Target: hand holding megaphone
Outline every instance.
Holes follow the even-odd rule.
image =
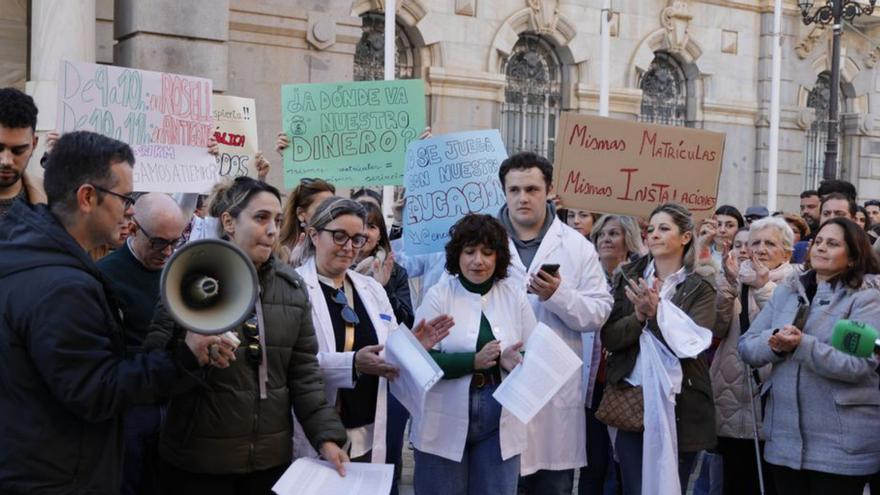
[[[880,353],[880,340],[878,340],[878,331],[869,325],[861,322],[857,322],[849,320],[840,320],[835,325],[831,340],[832,347],[845,353],[858,357],[864,358],[869,357],[874,353]]]
[[[185,343],[196,358],[200,366],[204,366],[210,364],[218,368],[226,368],[236,359],[234,354],[235,348],[232,342],[222,336],[204,335],[187,330],[185,338]]]

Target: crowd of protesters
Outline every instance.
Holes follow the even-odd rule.
[[[397,201],[390,229],[381,211],[382,195],[367,188],[339,198],[335,185],[320,178],[302,178],[286,197],[266,180],[270,163],[260,154],[258,178],[242,177],[218,183],[210,195],[188,201],[162,193],[136,194],[131,172],[136,160],[129,145],[90,132],[51,135],[42,175],[27,170],[37,145],[35,104],[24,92],[0,88],[0,397],[0,490],[4,493],[267,493],[295,458],[321,456],[344,475],[347,462],[393,463],[399,479],[403,448],[414,448],[414,486],[416,494],[633,494],[682,492],[725,494],[859,494],[880,469],[880,358],[851,356],[831,346],[831,333],[839,320],[880,324],[880,200],[869,199],[859,206],[854,185],[834,179],[800,195],[800,212],[770,212],[762,205],[720,206],[702,222],[679,203],[660,204],[645,219],[565,208],[553,194],[553,163],[530,151],[509,156],[498,171],[506,202],[497,215],[465,214],[450,230],[445,252],[418,256],[405,252],[403,201]],[[199,335],[172,319],[160,298],[160,273],[176,249],[201,238],[223,238],[244,252],[258,274],[260,293],[252,313],[231,337]],[[584,363],[527,425],[520,422],[492,396],[497,388],[528,355],[528,338],[538,323],[548,326]],[[400,371],[384,359],[384,344],[394,331],[410,331],[445,374],[417,412],[407,411],[388,389]],[[675,398],[671,408],[658,407],[664,392]],[[281,153],[290,143],[282,133],[275,147]]]

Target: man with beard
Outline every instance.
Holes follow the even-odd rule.
[[[818,191],[814,190],[805,190],[800,195],[800,213],[802,217],[807,223],[810,229],[810,235],[800,241],[809,241],[817,230],[820,224],[820,215],[821,217],[820,206],[821,201]]]
[[[39,138],[35,134],[38,110],[30,96],[14,88],[0,88],[0,218],[4,217],[16,199],[20,198],[32,204],[45,202],[45,196],[40,187],[24,174]]]

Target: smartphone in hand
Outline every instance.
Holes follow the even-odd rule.
[[[561,266],[557,263],[555,264],[542,264],[540,268],[540,270],[545,272],[553,276],[556,276],[560,267]]]

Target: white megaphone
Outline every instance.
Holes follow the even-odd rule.
[[[189,243],[175,252],[164,267],[161,277],[160,289],[162,302],[176,322],[186,329],[200,334],[213,335],[221,334],[240,325],[252,313],[258,292],[258,278],[253,264],[246,254],[230,242],[217,239],[205,239]]]

